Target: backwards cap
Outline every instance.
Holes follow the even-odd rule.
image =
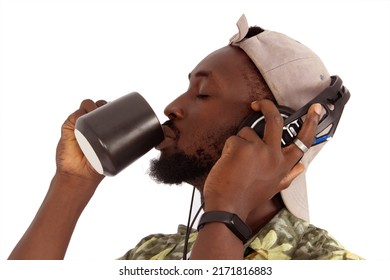
[[[312,51],[307,47],[295,40],[281,33],[266,30],[250,38],[245,38],[249,29],[245,15],[242,15],[237,24],[239,32],[230,39],[230,44],[234,46],[239,47],[247,54],[257,67],[273,94],[278,104],[297,110],[321,93],[326,88],[331,84],[331,78],[320,58]],[[290,212],[296,216],[304,220],[309,221],[309,212],[307,192],[305,173],[309,164],[321,149],[326,142],[324,142],[309,149],[300,161],[305,167],[305,171],[294,180],[287,189],[280,192],[285,205]]]

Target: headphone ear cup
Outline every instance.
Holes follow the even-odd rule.
[[[239,128],[239,130],[244,127],[250,127],[255,130],[255,131],[260,138],[263,138],[264,134],[264,130],[265,122],[263,114],[260,112],[253,112],[245,119]]]
[[[240,129],[247,126],[253,128],[260,138],[263,138],[264,134],[265,120],[263,114],[260,112],[254,112],[247,117],[242,123]],[[296,137],[301,128],[303,123],[301,119],[299,119],[290,124],[286,124],[283,128],[283,132],[281,142],[281,146],[284,147],[290,145]],[[295,111],[288,107],[282,106],[278,106],[278,109],[283,119],[286,120]]]

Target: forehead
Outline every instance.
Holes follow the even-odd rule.
[[[213,77],[218,79],[234,81],[242,77],[244,71],[249,71],[249,67],[248,64],[251,63],[250,58],[239,48],[231,46],[226,46],[213,52],[204,58],[193,70],[190,74],[190,78],[194,75],[207,75],[205,74],[213,75]]]

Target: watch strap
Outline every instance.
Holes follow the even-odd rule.
[[[241,220],[239,216],[233,213],[228,212],[224,211],[209,211],[204,213],[200,219],[198,226],[198,231],[207,223],[217,222],[224,223],[243,243],[247,242],[251,238],[252,232],[251,228],[247,224]]]

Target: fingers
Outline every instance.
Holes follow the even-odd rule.
[[[304,165],[300,163],[297,163],[287,174],[281,181],[279,184],[278,188],[280,191],[286,189],[292,182],[297,177],[304,172]]]
[[[96,102],[95,102],[90,99],[86,99],[82,101],[80,105],[80,110],[85,112],[86,113],[94,110],[103,105],[107,103],[107,102],[103,100],[99,100]]]
[[[108,103],[106,102],[108,101],[103,100],[99,100],[94,103],[98,106],[96,107],[100,107]]]
[[[265,125],[264,132],[263,141],[269,145],[273,148],[280,149],[281,141],[283,130],[283,119],[279,111],[276,106],[272,101],[265,99],[261,100],[252,102],[251,106],[253,110],[257,111],[261,111],[264,117],[265,121]]]
[[[310,148],[313,142],[315,136],[315,132],[320,119],[320,117],[322,110],[322,106],[319,104],[313,104],[309,109],[304,122],[302,128],[296,137],[300,140],[299,141],[286,147],[286,150],[292,162],[296,162],[300,160],[304,153],[302,149],[298,147],[303,144],[308,148]]]
[[[319,104],[313,104],[309,109],[302,127],[297,137],[298,138],[297,142],[283,149],[288,162],[293,166],[301,159],[304,153],[305,147],[310,148],[314,139],[317,126],[319,122],[322,111],[322,106]],[[269,100],[261,100],[252,102],[251,106],[254,111],[261,111],[263,114],[266,122],[265,127],[263,141],[275,150],[281,146],[280,140],[283,132],[283,119],[274,103]]]
[[[251,142],[255,142],[260,140],[259,136],[257,134],[252,128],[248,127],[243,127],[237,134],[238,137],[247,141]],[[234,139],[234,136],[233,137]]]
[[[90,99],[86,99],[81,102],[79,109],[78,109],[69,116],[68,119],[70,122],[74,124],[79,117],[100,107],[108,103],[104,100],[99,100],[95,102]]]
[[[265,120],[264,136],[262,141],[258,136],[254,130],[248,127],[245,127],[240,130],[237,135],[239,139],[233,140],[236,145],[239,143],[243,144],[245,143],[239,140],[245,140],[250,142],[259,144],[258,148],[268,146],[276,158],[278,154],[282,154],[285,159],[285,164],[284,166],[285,170],[289,170],[294,167],[304,154],[305,147],[310,148],[313,142],[315,136],[315,132],[320,119],[320,116],[322,112],[322,106],[319,104],[313,104],[309,109],[302,127],[297,137],[298,138],[297,143],[292,144],[282,149],[281,146],[281,140],[283,131],[284,121],[279,111],[274,103],[269,100],[261,100],[252,102],[251,106],[254,111],[260,111],[263,113]]]

